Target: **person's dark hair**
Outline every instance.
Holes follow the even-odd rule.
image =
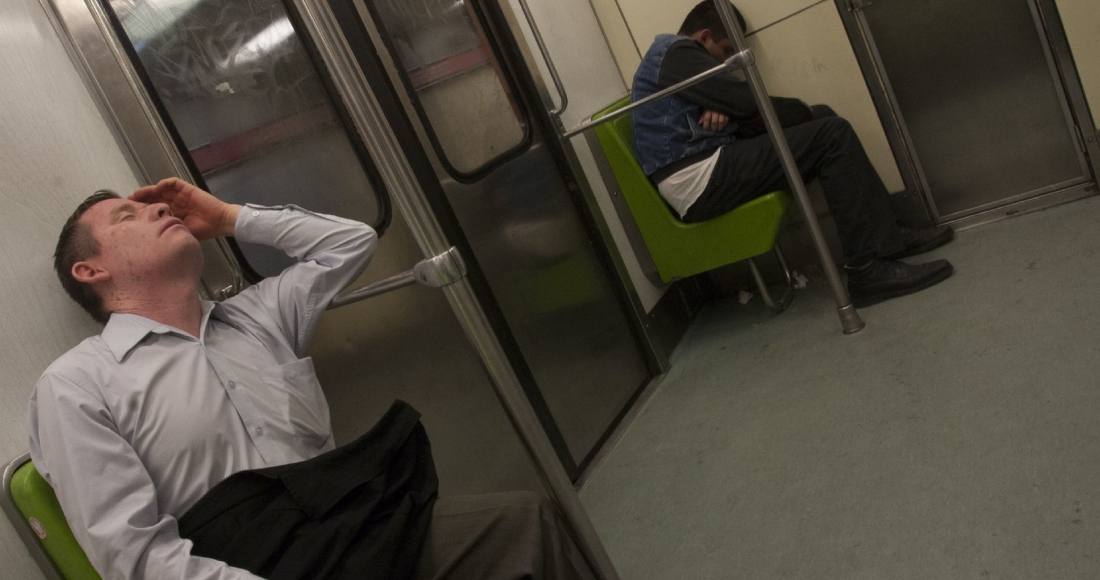
[[[118,194],[109,190],[99,190],[84,200],[67,220],[62,228],[54,254],[54,266],[62,286],[71,298],[76,302],[98,322],[105,324],[110,316],[104,309],[102,299],[90,284],[80,282],[73,277],[72,270],[74,264],[98,255],[100,248],[87,224],[80,223],[81,216],[90,208],[101,201],[121,198]]]
[[[705,29],[709,29],[715,42],[719,42],[728,38],[725,28],[718,11],[717,7],[712,0],[703,0],[692,9],[685,18],[678,32],[680,36],[688,36]],[[746,22],[738,9],[733,6],[736,17],[743,33],[747,31]]]

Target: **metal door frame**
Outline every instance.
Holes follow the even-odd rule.
[[[1095,181],[1100,173],[1100,153],[1093,121],[1054,0],[1027,0],[1061,104],[1071,138],[1076,134],[1078,161],[1084,173],[1083,177],[1045,187],[956,213],[941,215],[937,208],[904,121],[895,105],[897,101],[863,12],[874,0],[834,0],[843,22],[907,189],[919,195],[921,215],[911,216],[923,225],[935,223],[950,223],[958,229],[964,229],[1094,195],[1100,192]]]

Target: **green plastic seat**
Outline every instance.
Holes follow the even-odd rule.
[[[667,283],[722,266],[758,256],[776,248],[776,242],[793,201],[788,191],[776,191],[753,200],[719,217],[705,222],[688,224],[679,220],[644,173],[634,154],[630,115],[626,115],[596,127],[594,130],[662,281]],[[594,121],[620,109],[631,103],[629,96],[593,116]]]
[[[66,580],[100,580],[100,576],[93,567],[72,533],[53,490],[49,484],[38,472],[28,456],[24,455],[9,465],[4,473],[5,505],[12,520],[45,573],[50,577],[58,576]]]

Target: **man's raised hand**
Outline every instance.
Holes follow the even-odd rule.
[[[241,206],[222,202],[209,193],[191,184],[177,178],[166,178],[156,184],[139,188],[130,195],[129,200],[147,204],[164,203],[168,205],[173,215],[181,220],[196,238],[202,240],[217,237],[233,235],[236,221]]]

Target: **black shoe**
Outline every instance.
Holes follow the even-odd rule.
[[[848,275],[848,288],[853,305],[860,308],[872,305],[885,300],[917,292],[930,287],[948,278],[953,272],[953,266],[946,260],[938,260],[924,264],[911,265],[896,261],[880,259],[874,259],[859,267],[854,268],[848,267],[844,268]]]
[[[924,253],[943,245],[954,239],[954,231],[949,225],[918,229],[901,228],[902,237],[904,242],[904,249],[896,253],[883,257],[888,260],[895,260]]]

